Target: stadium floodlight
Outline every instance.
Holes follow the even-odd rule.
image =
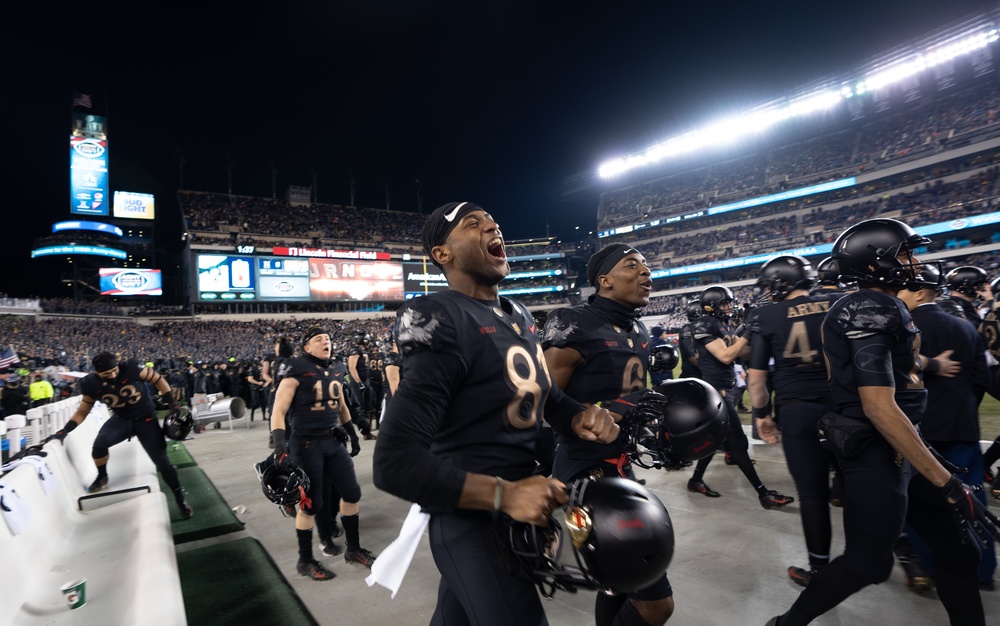
[[[656,164],[665,159],[705,149],[727,145],[752,135],[759,134],[788,119],[810,115],[829,110],[847,99],[896,84],[929,69],[984,48],[1000,39],[1000,31],[990,22],[987,26],[980,23],[975,32],[967,31],[955,37],[931,45],[910,55],[893,59],[869,72],[859,79],[841,79],[839,88],[824,88],[767,104],[745,114],[735,115],[714,121],[703,127],[663,141],[637,153],[608,160],[598,166],[598,177],[605,179],[614,178],[630,170]]]

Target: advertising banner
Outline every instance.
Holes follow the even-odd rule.
[[[106,139],[72,136],[70,140],[71,213],[85,215],[96,215],[105,216],[109,215],[108,196],[108,143]]]
[[[310,271],[310,290],[313,301],[375,300],[380,301],[404,300],[402,262],[360,261],[312,257],[308,259]]]

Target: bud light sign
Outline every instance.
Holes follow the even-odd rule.
[[[120,219],[154,219],[154,196],[150,194],[119,191],[114,192],[113,217]]]

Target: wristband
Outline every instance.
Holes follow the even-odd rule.
[[[762,408],[752,407],[751,410],[751,414],[753,419],[761,419],[765,418],[769,416],[769,412],[767,407]]]
[[[501,508],[503,492],[503,479],[498,476],[496,478],[496,485],[494,497],[493,510],[495,512],[500,512]]]
[[[274,451],[275,456],[279,456],[281,452],[285,451],[286,447],[285,429],[273,429],[271,432]]]

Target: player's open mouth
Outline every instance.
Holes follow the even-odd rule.
[[[503,240],[499,237],[495,237],[487,243],[487,250],[488,254],[496,258],[504,260],[507,258],[504,247]]]
[[[646,282],[648,283],[641,283],[640,285],[640,289],[651,292],[652,288],[652,283],[650,282]]]

